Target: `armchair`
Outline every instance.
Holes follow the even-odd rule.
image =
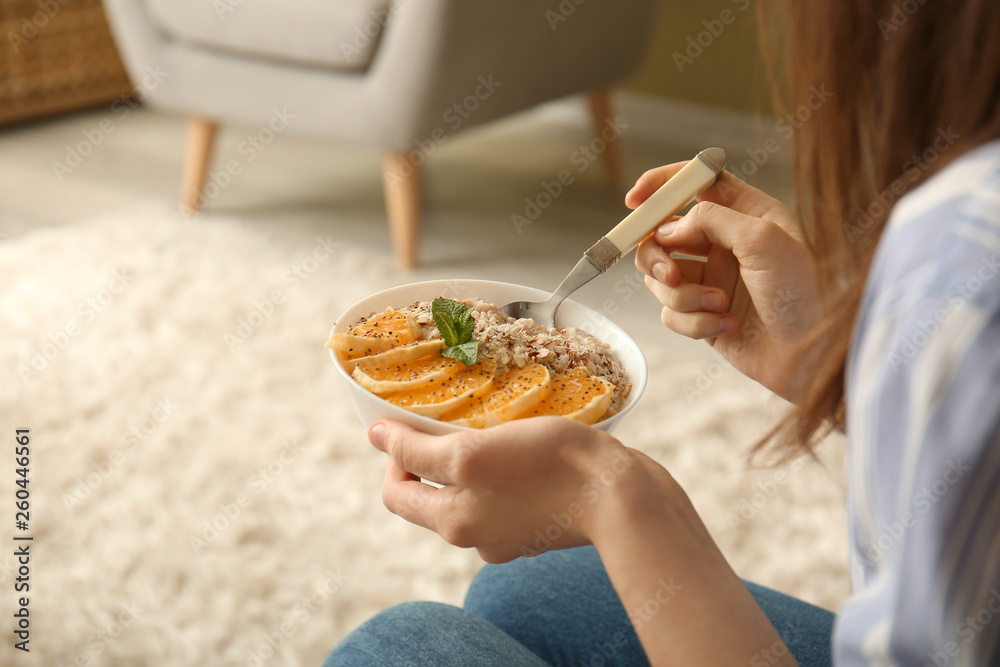
[[[287,131],[368,145],[384,152],[383,179],[387,211],[397,262],[406,268],[416,265],[421,202],[420,169],[434,145],[457,133],[557,97],[588,92],[596,125],[601,128],[612,113],[606,88],[627,76],[639,62],[649,38],[655,0],[296,0],[104,0],[109,22],[128,72],[137,81],[148,68],[160,68],[168,74],[144,98],[152,106],[186,114],[190,119],[182,179],[181,205],[192,212],[203,204],[203,188],[218,124],[227,121],[264,129],[274,120],[277,109],[295,114]],[[612,181],[620,179],[616,146],[603,153]]]

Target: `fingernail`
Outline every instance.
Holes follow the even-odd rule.
[[[661,261],[656,263],[650,268],[654,278],[658,281],[665,284],[667,279],[667,264]]]
[[[387,429],[384,423],[380,422],[375,422],[369,429],[368,433],[369,441],[377,447],[380,447],[383,443]]]
[[[736,327],[737,322],[735,318],[731,317],[726,317],[721,320],[720,325],[720,330],[724,333],[728,333],[733,331]]]
[[[713,292],[704,295],[701,300],[702,307],[706,310],[715,312],[721,310],[722,306],[722,297],[717,293]]]
[[[662,237],[669,236],[674,231],[675,227],[675,221],[672,221],[661,224],[657,230],[657,234]]]

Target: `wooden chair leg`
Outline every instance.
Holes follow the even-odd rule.
[[[418,262],[418,248],[421,207],[421,178],[420,167],[412,161],[406,153],[392,152],[385,155],[383,166],[384,192],[391,236],[397,263],[401,269],[414,269]]]
[[[623,178],[620,145],[620,134],[614,122],[613,107],[611,99],[610,89],[600,89],[588,92],[588,100],[596,136],[604,140],[605,146],[602,156],[603,162],[610,185],[616,189],[621,189]]]
[[[189,120],[184,160],[182,171],[181,204],[182,210],[188,214],[201,209],[203,189],[211,158],[218,126],[216,122],[197,116]]]

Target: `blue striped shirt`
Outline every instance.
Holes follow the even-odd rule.
[[[834,662],[838,665],[890,665],[911,666],[1000,665],[1000,354],[1000,140],[962,156],[897,202],[874,257],[847,364],[848,520],[853,592],[839,614],[834,634]]]

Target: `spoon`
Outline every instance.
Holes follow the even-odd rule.
[[[536,323],[553,329],[556,310],[568,296],[604,272],[635,247],[663,221],[675,215],[702,192],[714,183],[725,166],[725,150],[716,147],[703,150],[587,251],[550,297],[540,302],[512,302],[500,308],[500,312],[514,318],[532,318]]]

